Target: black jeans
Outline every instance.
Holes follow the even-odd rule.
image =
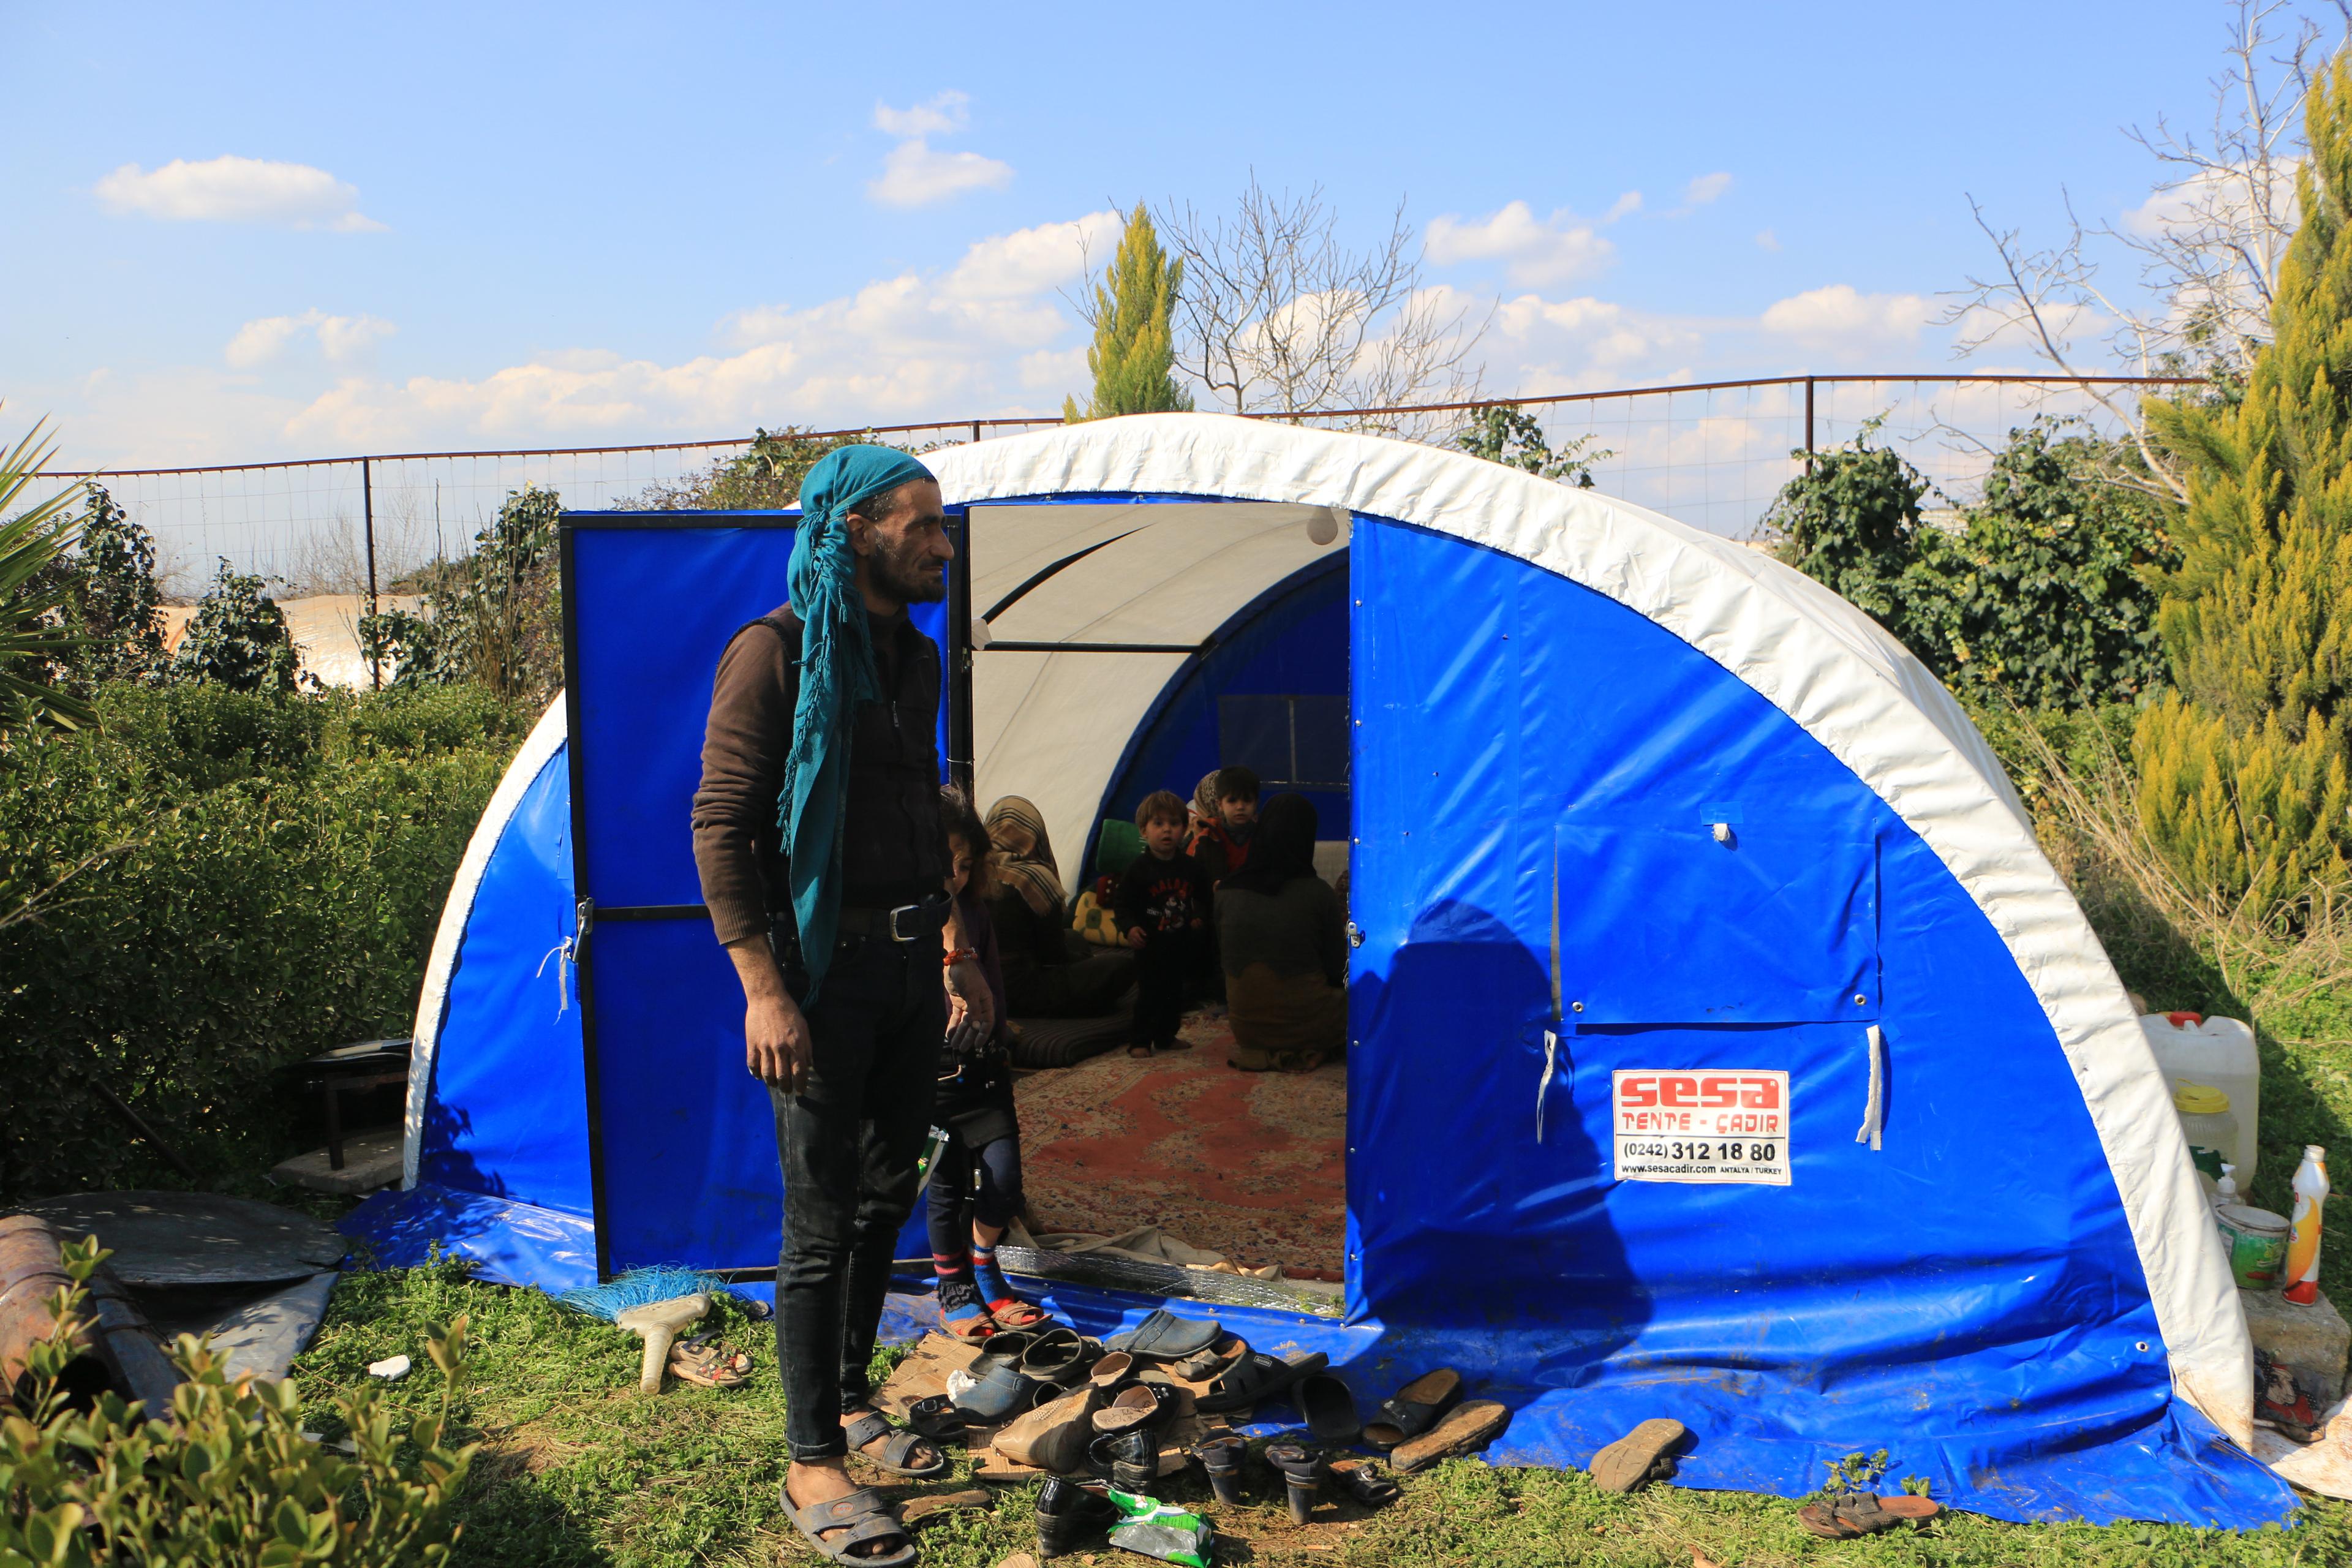
[[[1138,984],[1130,1031],[1130,1044],[1162,1047],[1175,1041],[1183,1013],[1185,986],[1197,966],[1196,950],[1201,933],[1182,928],[1171,931],[1148,932],[1144,947],[1138,951],[1136,971]]]
[[[1024,1196],[1019,1137],[998,1138],[976,1149],[967,1147],[960,1136],[951,1135],[931,1173],[928,1193],[927,1226],[934,1259],[964,1256],[971,1245],[972,1221],[997,1228],[1004,1227],[1019,1210]]]
[[[946,1019],[939,936],[906,942],[866,937],[842,937],[814,1006],[806,1009],[814,1057],[808,1089],[795,1096],[772,1089],[784,1190],[782,1236],[775,1293],[778,1357],[787,1400],[787,1442],[794,1462],[840,1457],[846,1451],[838,1416],[869,1396],[867,1370],[888,1285],[895,1242],[915,1200]],[[788,957],[783,969],[795,997],[805,994],[805,975]]]

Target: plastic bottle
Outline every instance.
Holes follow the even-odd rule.
[[[2237,1204],[2239,1195],[2234,1177],[2235,1165],[2225,1162],[2221,1166],[2221,1174],[2217,1184],[2212,1205],[2217,1209]]]
[[[2257,1141],[2261,1109],[2259,1060],[2252,1031],[2243,1022],[2221,1017],[2205,1018],[2190,1011],[2144,1016],[2139,1022],[2168,1088],[2187,1083],[2216,1087],[2228,1096],[2238,1124],[2234,1149],[2225,1156],[2236,1164],[2242,1187],[2250,1189],[2258,1174]]]
[[[2285,1270],[2285,1300],[2299,1305],[2315,1304],[2318,1293],[2317,1279],[2322,1235],[2322,1208],[2329,1190],[2323,1146],[2306,1144],[2302,1162],[2291,1184],[2294,1196]]]

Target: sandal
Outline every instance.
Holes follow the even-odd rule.
[[[668,1362],[668,1370],[681,1380],[699,1386],[724,1389],[739,1388],[749,1382],[753,1364],[750,1355],[721,1342],[714,1342],[712,1334],[674,1343]]]
[[[952,1468],[945,1455],[938,1452],[929,1465],[918,1468],[908,1463],[917,1449],[929,1442],[919,1433],[892,1426],[878,1411],[866,1410],[844,1427],[845,1442],[856,1457],[892,1475],[912,1479],[932,1479],[947,1476]],[[867,1445],[887,1437],[879,1458],[865,1453]]]
[[[917,1434],[938,1446],[963,1441],[968,1434],[968,1428],[961,1414],[945,1394],[921,1396],[910,1403],[906,1415],[908,1425]]]
[[[1291,1398],[1316,1440],[1327,1447],[1344,1447],[1354,1443],[1361,1434],[1361,1424],[1357,1412],[1354,1396],[1340,1379],[1325,1372],[1300,1377]]]
[[[1271,1445],[1265,1450],[1265,1458],[1285,1477],[1288,1510],[1293,1523],[1301,1526],[1308,1524],[1314,1505],[1319,1495],[1326,1468],[1320,1451],[1306,1445],[1286,1443]]]
[[[1250,1351],[1247,1342],[1237,1336],[1224,1336],[1218,1344],[1198,1352],[1171,1366],[1170,1370],[1175,1376],[1189,1382],[1209,1382]]]
[[[1391,1454],[1391,1462],[1398,1474],[1410,1474],[1443,1458],[1457,1457],[1485,1447],[1508,1426],[1509,1413],[1502,1404],[1489,1401],[1472,1401],[1457,1406],[1427,1433],[1399,1446]]]
[[[1864,1493],[1844,1493],[1809,1503],[1799,1510],[1799,1521],[1808,1531],[1826,1540],[1845,1540],[1892,1531],[1906,1523],[1919,1524],[1940,1514],[1943,1508],[1930,1498],[1907,1494],[1885,1496]]]
[[[1426,1431],[1460,1402],[1465,1387],[1460,1373],[1449,1368],[1428,1373],[1406,1385],[1381,1407],[1378,1419],[1363,1427],[1363,1436],[1372,1447],[1390,1449]]]
[[[1031,1381],[1066,1386],[1084,1381],[1086,1367],[1086,1343],[1075,1331],[1060,1327],[1034,1336],[1021,1354],[1018,1364],[1019,1374]]]
[[[997,1330],[1009,1331],[1027,1330],[1050,1321],[1050,1314],[1036,1305],[1017,1297],[1010,1296],[1001,1300],[988,1301],[985,1310]]]
[[[945,1332],[958,1341],[974,1343],[984,1342],[996,1335],[1000,1327],[991,1310],[974,1299],[965,1301],[951,1309],[941,1309],[940,1324]]]
[[[1224,1434],[1204,1439],[1192,1450],[1207,1474],[1214,1497],[1221,1505],[1234,1506],[1241,1503],[1241,1479],[1246,1448],[1243,1439],[1232,1434]]]
[[[1097,1433],[1118,1433],[1138,1428],[1156,1430],[1172,1415],[1179,1392],[1169,1384],[1132,1383],[1126,1385],[1110,1403],[1093,1413],[1093,1425]]]
[[[1637,1425],[1632,1432],[1598,1450],[1586,1468],[1593,1482],[1601,1490],[1628,1494],[1653,1479],[1652,1469],[1688,1436],[1685,1425],[1670,1418],[1651,1418]]]
[[[1298,1379],[1325,1370],[1328,1356],[1317,1351],[1287,1362],[1262,1352],[1251,1352],[1239,1358],[1215,1380],[1208,1393],[1196,1397],[1195,1408],[1205,1415],[1246,1408],[1287,1390]]]
[[[1163,1309],[1156,1309],[1133,1329],[1106,1341],[1107,1350],[1126,1352],[1139,1359],[1177,1361],[1189,1358],[1216,1343],[1224,1331],[1215,1319],[1193,1320],[1180,1318]]]
[[[828,1560],[856,1568],[909,1568],[918,1559],[912,1538],[880,1493],[870,1488],[860,1488],[838,1499],[801,1507],[793,1506],[787,1489],[782,1493],[785,1511],[808,1542]],[[870,1553],[856,1551],[871,1542],[882,1548]],[[823,1538],[826,1531],[844,1531],[831,1542]]]
[[[1374,1461],[1354,1460],[1341,1465],[1327,1466],[1327,1472],[1358,1502],[1367,1508],[1378,1508],[1392,1501],[1402,1494],[1399,1487]]]

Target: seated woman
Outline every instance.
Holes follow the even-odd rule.
[[[1346,1037],[1346,916],[1339,894],[1312,869],[1318,819],[1312,804],[1295,793],[1274,796],[1260,814],[1246,864],[1219,885],[1215,898],[1216,927],[1235,1045],[1229,1064],[1244,1070],[1311,1070],[1344,1050]]]
[[[1132,980],[1134,954],[1091,946],[1073,931],[1066,896],[1042,816],[1027,798],[1007,795],[991,806],[985,826],[992,843],[987,907],[997,937],[1009,1008],[1013,1017],[1098,1017],[1110,1014]]]

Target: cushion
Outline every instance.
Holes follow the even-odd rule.
[[[1014,1020],[1019,1034],[1009,1053],[1014,1066],[1034,1068],[1069,1067],[1127,1042],[1131,1022],[1130,1014],[1125,1011],[1095,1018],[1041,1018]]]

